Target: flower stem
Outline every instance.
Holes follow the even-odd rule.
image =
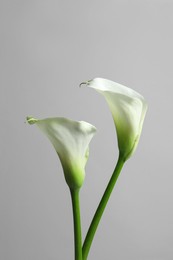
[[[74,190],[70,189],[72,202],[73,215],[74,233],[74,242],[75,260],[82,260],[82,240],[81,229],[80,212],[79,194],[79,190]]]
[[[110,196],[117,180],[122,168],[124,164],[124,160],[123,157],[119,156],[119,158],[117,164],[110,180],[104,193],[96,211],[88,231],[82,248],[83,260],[86,260],[92,243],[94,236],[101,218]]]

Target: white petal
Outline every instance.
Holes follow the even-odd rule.
[[[36,120],[30,117],[28,120],[29,123],[35,123],[40,129],[49,139],[53,145],[61,161],[63,168],[66,180],[68,184],[71,188],[79,188],[82,184],[84,180],[85,174],[85,165],[88,158],[88,154],[89,144],[92,138],[96,131],[96,128],[92,125],[86,122],[82,121],[79,122],[70,120],[65,118],[49,118],[41,120]]]
[[[135,97],[139,98],[144,99],[142,95],[141,95],[137,92],[132,89],[127,87],[123,85],[107,79],[101,78],[96,78],[92,80],[91,80],[81,83],[81,85],[84,84],[88,85],[87,86],[95,89],[99,91],[97,92],[102,92],[106,91],[118,94],[120,94],[131,97]]]
[[[104,96],[108,104],[112,114],[115,124],[117,132],[118,144],[120,152],[124,156],[125,160],[130,157],[135,150],[137,146],[142,129],[142,127],[147,108],[147,105],[142,95],[131,89],[122,85],[109,80],[100,78],[98,78],[82,83],[87,85],[87,86],[95,89]]]

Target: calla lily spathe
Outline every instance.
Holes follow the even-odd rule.
[[[74,121],[64,118],[59,117],[55,118],[48,118],[41,120],[36,119],[32,117],[27,117],[28,124],[36,124],[39,128],[48,138],[54,147],[60,159],[63,169],[65,177],[67,183],[71,189],[78,189],[82,186],[85,176],[85,166],[88,159],[89,151],[89,144],[97,129],[92,125],[86,122],[82,121]]]
[[[145,116],[147,109],[147,105],[145,99],[140,94],[133,90],[120,84],[114,82],[106,79],[100,78],[96,78],[80,84],[86,84],[89,87],[93,88],[104,96],[107,102],[112,114],[116,128],[117,134],[118,143],[120,155],[124,157],[124,160],[127,160],[134,152],[137,146],[140,137]]]

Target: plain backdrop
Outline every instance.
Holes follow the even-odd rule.
[[[97,77],[104,77],[133,88],[145,97],[149,105],[139,145],[133,157],[127,161],[120,176],[96,234],[88,259],[95,260],[115,259],[122,260],[173,260],[173,188],[172,155],[173,137],[173,104],[172,100],[173,90],[173,0],[108,0],[77,1],[57,0],[0,0],[0,7],[0,260],[73,260],[73,227],[70,194],[64,178],[60,162],[50,143],[35,126],[30,126],[25,123],[26,115],[32,115],[38,118],[62,116],[77,120],[85,120],[96,126],[98,130],[90,146],[90,155],[86,170],[86,179],[81,191],[81,214],[84,238],[93,215],[114,168],[118,155],[116,135],[111,114],[103,97],[91,89],[78,87],[81,82]]]

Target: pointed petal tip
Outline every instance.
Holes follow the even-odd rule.
[[[82,87],[82,85],[86,85],[84,86],[90,85],[88,84],[92,81],[90,80],[86,81],[85,81],[81,83],[80,83],[79,87]]]
[[[27,122],[31,125],[36,123],[38,120],[39,119],[35,119],[35,118],[31,116],[27,116],[26,118]]]
[[[82,87],[82,85],[87,85],[87,82],[83,82],[81,83],[80,83],[79,87]]]

